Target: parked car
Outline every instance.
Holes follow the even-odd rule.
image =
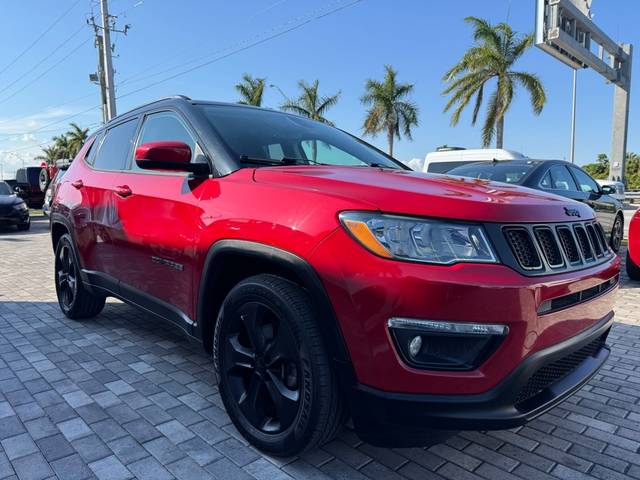
[[[510,429],[539,416],[585,385],[610,355],[605,342],[613,321],[613,305],[621,261],[606,245],[603,231],[587,204],[511,185],[415,173],[372,146],[336,128],[287,113],[239,105],[196,101],[179,97],[157,101],[116,117],[89,138],[58,186],[51,209],[52,242],[55,253],[55,285],[61,310],[71,319],[94,317],[102,310],[107,296],[117,297],[176,325],[211,353],[222,400],[235,427],[253,446],[275,455],[289,456],[330,440],[349,415],[361,439],[382,446],[424,446],[442,441],[458,430]]]
[[[45,176],[47,180],[47,189],[46,187],[44,202],[42,206],[43,215],[49,217],[51,203],[55,190],[63,177],[70,164],[69,160],[65,159],[63,160],[58,160],[52,168],[46,168],[47,174],[43,175],[41,171],[40,180],[41,184]],[[45,171],[44,167],[42,171]]]
[[[640,210],[637,210],[630,221],[629,228],[629,242],[626,261],[626,270],[629,277],[634,280],[640,280]]]
[[[18,169],[16,173],[16,192],[26,203],[31,208],[40,208],[43,204],[45,192],[41,190],[39,180],[41,169],[41,167],[37,167],[26,167]]]
[[[526,159],[527,157],[519,152],[503,149],[468,149],[457,147],[443,147],[427,154],[421,171],[428,173],[446,173],[453,168],[463,165],[480,161],[506,160],[517,159]]]
[[[459,176],[503,182],[519,185],[560,195],[587,204],[596,212],[596,216],[606,233],[609,245],[615,252],[619,251],[624,231],[624,219],[622,203],[611,195],[614,191],[609,185],[601,186],[585,172],[577,166],[568,162],[556,160],[511,160],[513,161],[479,162],[458,167],[450,170],[447,174]]]
[[[30,229],[30,219],[28,207],[22,199],[18,197],[7,183],[3,181],[0,181],[0,225],[15,225],[19,230],[24,231]]]

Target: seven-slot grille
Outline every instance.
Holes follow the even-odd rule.
[[[595,221],[562,224],[540,225],[525,226],[521,225],[507,226],[503,227],[503,234],[518,264],[522,269],[533,273],[554,272],[559,272],[591,265],[611,255],[601,226]]]

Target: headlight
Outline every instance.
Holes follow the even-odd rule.
[[[341,223],[358,242],[373,253],[381,257],[448,265],[460,262],[474,262],[497,263],[497,258],[487,238],[481,225],[438,220],[413,218],[367,212],[342,212],[339,216]]]
[[[24,211],[28,210],[28,208],[25,202],[21,202],[21,203],[16,204],[16,208],[20,210]]]

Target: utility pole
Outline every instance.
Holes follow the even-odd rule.
[[[98,64],[97,73],[88,75],[91,81],[100,85],[102,111],[103,113],[103,122],[107,122],[117,115],[114,78],[114,73],[112,59],[113,47],[110,40],[110,32],[117,32],[126,34],[130,26],[126,24],[123,30],[118,30],[114,28],[115,21],[116,17],[108,14],[108,0],[100,0],[101,8],[101,25],[97,24],[93,15],[87,22],[93,27],[95,36],[95,44],[98,54]]]
[[[101,11],[103,35],[102,36],[102,48],[103,60],[102,64],[104,68],[104,87],[106,94],[107,122],[117,115],[116,110],[115,94],[112,61],[112,52],[110,38],[110,20],[108,12],[108,0],[101,0]]]

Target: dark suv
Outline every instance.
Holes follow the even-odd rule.
[[[42,169],[41,167],[25,167],[17,170],[16,175],[16,191],[21,198],[25,201],[30,208],[41,208],[44,200],[45,193],[40,186],[40,173]]]
[[[363,440],[386,446],[427,445],[444,439],[456,430],[513,428],[542,414],[587,383],[610,355],[605,342],[613,321],[612,305],[618,284],[620,260],[609,248],[603,231],[589,206],[554,195],[510,185],[415,173],[371,146],[338,129],[293,115],[252,107],[200,101],[179,97],[158,101],[119,116],[90,137],[59,184],[52,205],[52,239],[55,252],[55,284],[61,309],[72,320],[96,316],[109,296],[117,297],[159,318],[172,322],[211,353],[222,399],[235,426],[254,446],[276,455],[292,455],[330,439],[349,415]]]

